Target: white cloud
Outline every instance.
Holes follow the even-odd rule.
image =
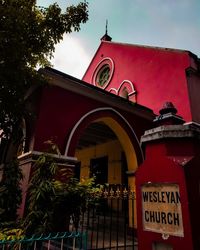
[[[52,62],[54,68],[58,70],[78,78],[81,79],[87,68],[91,59],[89,55],[86,51],[81,43],[80,38],[79,40],[72,36],[64,35],[63,41],[55,46],[55,50],[54,57],[51,61],[51,64]]]

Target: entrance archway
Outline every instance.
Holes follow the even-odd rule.
[[[84,136],[84,133],[91,124],[104,124],[104,126],[108,127],[110,131],[112,131],[115,136],[116,141],[118,141],[119,144],[126,157],[128,178],[128,184],[131,190],[135,192],[135,178],[134,173],[138,167],[138,166],[143,160],[143,154],[138,140],[133,128],[124,116],[122,116],[119,112],[112,108],[100,108],[91,111],[85,114],[76,124],[70,133],[66,148],[65,155],[68,156],[76,156],[79,161],[80,154],[77,154],[77,150],[81,137]],[[98,146],[94,144],[90,149],[85,152],[85,157],[86,161],[82,164],[83,172],[81,173],[83,177],[90,177],[90,169],[92,154],[92,150],[95,151]],[[113,144],[110,142],[106,142],[108,143],[103,145],[104,149],[107,146],[114,150],[115,145],[116,147],[116,142]],[[131,210],[129,208],[129,217],[130,223],[128,224],[133,228],[132,219],[133,214],[130,213]],[[97,154],[96,153],[94,158],[96,158]],[[136,221],[134,220],[135,225],[136,227]],[[135,214],[134,212],[134,217],[136,217]],[[119,149],[117,153],[115,154],[119,153]],[[109,171],[108,174],[109,177]]]
[[[143,160],[143,153],[140,146],[138,139],[133,129],[125,117],[121,115],[118,111],[112,108],[106,107],[104,108],[99,108],[91,111],[82,116],[73,128],[68,138],[65,151],[65,156],[74,156],[78,142],[85,129],[93,122],[102,122],[106,124],[115,134],[119,140],[124,150],[127,160],[128,170],[131,174],[136,170],[138,166]]]

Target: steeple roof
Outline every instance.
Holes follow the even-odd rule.
[[[111,41],[112,39],[113,38],[109,36],[108,33],[107,29],[108,23],[107,19],[106,22],[106,30],[104,35],[101,39],[101,41]]]

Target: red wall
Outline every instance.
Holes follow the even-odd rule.
[[[55,141],[59,146],[62,152],[64,153],[65,141],[71,130],[76,123],[80,118],[86,112],[90,111],[90,103],[80,95],[76,95],[70,92],[68,92],[60,88],[56,87],[52,87],[44,89],[43,94],[41,98],[40,112],[38,117],[36,130],[35,135],[35,141],[34,150],[42,150],[44,147],[44,142],[52,138],[56,140]],[[97,107],[100,105],[96,102],[93,106]]]
[[[185,69],[190,66],[190,57],[187,51],[159,48],[122,44],[103,41],[100,46],[83,78],[84,81],[91,83],[91,78],[97,64],[104,58],[109,57],[114,61],[115,67],[114,74],[110,84],[107,87],[108,92],[111,87],[119,88],[118,87],[123,80],[130,80],[134,85],[137,92],[137,103],[150,108],[156,113],[157,113],[166,101],[171,101],[178,110],[180,115],[187,121],[191,121],[191,116],[189,100],[187,89],[187,82],[185,73]]]
[[[34,150],[43,151],[45,148],[44,142],[52,138],[53,138],[60,149],[62,154],[64,154],[65,149],[68,137],[70,133],[73,128],[83,115],[94,109],[102,107],[110,107],[108,105],[95,100],[88,97],[70,92],[58,87],[46,87],[43,91],[41,98],[40,109],[38,116],[36,127],[35,135],[35,139]],[[124,118],[128,121],[138,137],[142,135],[146,129],[150,127],[151,121],[147,121],[143,118],[137,117],[131,113],[119,109],[113,108],[122,114]],[[131,138],[131,140],[135,140],[135,138]]]
[[[192,234],[189,209],[188,204],[188,196],[185,177],[184,174],[184,168],[174,161],[176,159],[176,155],[172,160],[167,157],[167,148],[165,144],[156,142],[152,143],[149,146],[147,143],[146,154],[146,158],[144,162],[138,169],[136,173],[136,181],[137,211],[138,233],[138,239],[139,249],[144,250],[148,250],[152,249],[152,244],[155,242],[161,242],[172,245],[174,250],[188,250],[193,249]],[[184,237],[171,236],[166,240],[162,240],[162,234],[143,230],[142,211],[141,185],[148,183],[148,182],[155,183],[169,183],[178,184],[179,186],[181,200]]]

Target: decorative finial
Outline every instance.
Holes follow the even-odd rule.
[[[111,41],[112,39],[108,34],[108,21],[106,18],[106,25],[105,34],[101,39],[101,41]]]
[[[169,113],[176,114],[177,112],[177,110],[174,106],[172,102],[165,102],[162,108],[159,112],[161,115]]]
[[[167,101],[169,102],[165,102],[161,110],[159,111],[160,115],[155,118],[154,121],[155,122],[159,125],[176,125],[183,124],[185,122],[181,116],[177,115],[177,110],[173,104],[174,103]]]

